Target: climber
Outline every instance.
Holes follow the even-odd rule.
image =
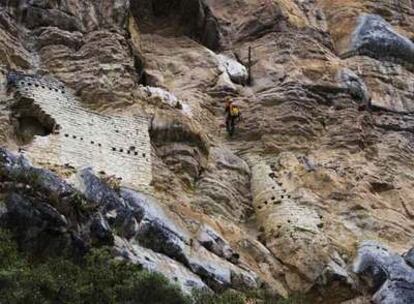
[[[225,109],[226,115],[226,128],[229,135],[232,136],[234,133],[236,120],[239,121],[241,120],[241,115],[239,107],[232,101],[230,97],[226,98],[226,105]]]

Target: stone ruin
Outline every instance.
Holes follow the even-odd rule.
[[[152,178],[151,169],[151,148],[148,127],[148,120],[143,117],[132,117],[110,116],[93,112],[83,107],[74,96],[57,83],[26,76],[16,81],[16,102],[12,107],[12,122],[18,136],[19,151],[29,158],[33,163],[47,167],[55,165],[77,168],[92,167],[96,172],[119,179],[122,185],[140,189],[144,189],[149,186]]]

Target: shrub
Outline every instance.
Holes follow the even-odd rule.
[[[267,292],[262,289],[258,290],[252,290],[248,291],[244,294],[236,291],[227,291],[221,294],[216,294],[199,291],[195,291],[193,294],[194,299],[197,304],[309,304],[313,302],[308,301],[304,295],[293,295],[287,299],[281,299],[280,296]]]
[[[283,299],[278,301],[277,304],[308,304],[312,303],[310,301],[306,299],[306,296],[302,295],[292,295],[287,299]]]
[[[78,304],[89,303],[110,304],[114,303],[129,304],[189,304],[194,302],[189,297],[182,294],[178,286],[172,284],[162,275],[142,270],[136,265],[119,260],[115,260],[111,257],[109,249],[94,249],[78,264],[64,257],[58,258],[45,258],[40,262],[32,263],[30,259],[18,251],[17,246],[8,232],[0,229],[0,303],[16,304],[25,303],[37,304],[52,303]],[[308,304],[303,296],[294,296],[285,300],[266,293],[261,289],[245,294],[234,291],[227,291],[221,294],[217,294],[195,291],[193,295],[195,304]]]
[[[234,291],[227,291],[221,294],[207,293],[208,292],[198,291],[194,291],[193,295],[194,299],[197,304],[242,304],[246,303],[247,299],[244,295],[238,292]]]
[[[141,270],[138,266],[125,262],[112,259],[108,249],[91,250],[80,266],[67,258],[46,259],[42,262],[32,264],[29,259],[19,252],[15,243],[7,232],[0,230],[0,303],[31,303],[35,304],[39,303],[115,303],[144,304],[148,303],[157,304],[191,304],[189,297],[183,295],[178,287],[169,283],[162,275]]]

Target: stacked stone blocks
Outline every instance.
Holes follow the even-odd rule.
[[[35,163],[47,163],[78,168],[88,166],[93,167],[95,171],[121,179],[123,185],[135,188],[146,188],[150,183],[152,178],[151,169],[151,148],[148,127],[148,119],[141,117],[125,117],[104,115],[90,111],[83,107],[73,95],[52,82],[41,81],[31,77],[26,77],[19,80],[16,84],[19,99],[31,102],[33,106],[40,107],[41,111],[55,120],[57,128],[53,133],[47,136],[36,136],[34,140],[21,150]]]

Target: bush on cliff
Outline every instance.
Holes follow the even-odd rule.
[[[162,275],[141,270],[138,266],[128,263],[112,259],[108,251],[104,249],[93,250],[86,256],[81,265],[77,264],[70,260],[65,258],[44,259],[40,262],[33,262],[17,250],[17,246],[12,240],[8,232],[0,229],[0,303],[34,303],[115,303],[142,304],[146,303],[161,304],[185,304],[190,303],[189,298],[181,293],[178,287],[169,283]]]
[[[94,249],[78,264],[67,258],[44,258],[40,261],[34,261],[20,252],[8,231],[0,229],[0,303],[15,304],[26,303],[37,304],[44,303],[63,304],[96,303],[161,304],[235,304],[256,303],[279,304],[303,304],[308,303],[300,298],[294,297],[286,300],[282,300],[258,293],[248,295],[233,291],[227,291],[222,294],[216,294],[201,292],[195,292],[193,302],[189,297],[182,294],[178,286],[173,285],[162,275],[142,270],[136,265],[112,259],[108,249]]]
[[[233,290],[229,290],[221,294],[205,293],[206,292],[194,291],[193,296],[196,304],[308,304],[312,303],[303,295],[291,295],[288,299],[284,299],[279,296],[261,289],[262,290],[254,290],[248,291],[244,294]]]

